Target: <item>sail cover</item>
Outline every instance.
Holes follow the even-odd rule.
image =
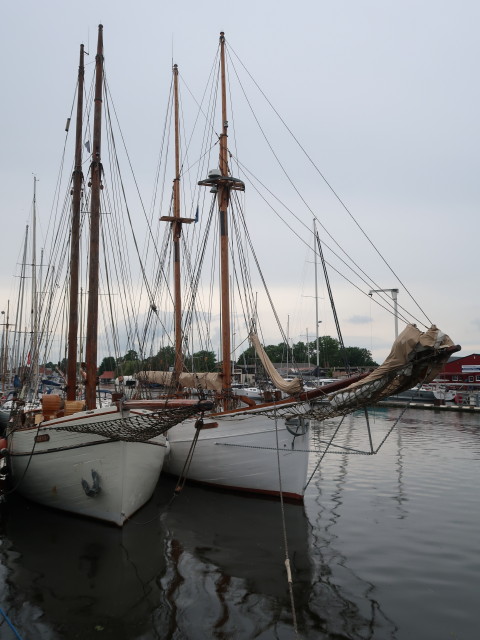
[[[405,328],[396,339],[392,346],[390,353],[383,363],[362,380],[349,386],[349,390],[365,385],[373,381],[382,379],[391,372],[394,372],[407,366],[419,355],[428,350],[432,350],[438,352],[454,345],[453,341],[433,324],[426,332],[421,332],[415,325],[409,324]],[[427,383],[434,379],[443,366],[443,362],[434,367],[432,366],[422,383]]]
[[[336,415],[343,415],[350,412],[370,405],[390,396],[412,388],[416,385],[430,382],[436,377],[452,353],[459,350],[448,336],[433,325],[426,332],[422,332],[414,325],[407,325],[395,341],[389,354],[383,364],[360,381],[354,383],[343,389],[328,396],[328,402],[313,409],[312,416],[322,419]]]
[[[223,384],[223,375],[220,373],[196,372],[190,373],[184,372],[180,373],[178,382],[181,387],[195,389],[212,390],[221,393]],[[145,371],[137,374],[137,379],[140,383],[157,384],[167,387],[172,386],[173,382],[174,373],[165,371]]]
[[[422,332],[414,325],[408,325],[394,343],[390,353],[382,365],[360,380],[352,383],[341,390],[308,400],[275,406],[273,410],[261,407],[261,412],[275,419],[283,415],[290,417],[300,415],[317,420],[322,420],[348,414],[373,405],[383,399],[434,379],[453,353],[460,350],[460,346],[454,344],[451,339],[434,325],[427,332]]]
[[[283,379],[273,365],[260,342],[257,335],[252,332],[249,337],[250,341],[269,376],[274,386],[278,389],[290,395],[300,393],[303,389],[303,383],[298,377],[291,381],[287,381]]]

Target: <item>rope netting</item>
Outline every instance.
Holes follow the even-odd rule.
[[[375,379],[366,378],[363,380],[332,394],[318,397],[314,400],[300,402],[288,405],[262,409],[258,412],[263,413],[273,419],[275,415],[283,417],[291,417],[298,415],[317,420],[323,420],[346,415],[373,405],[384,399],[412,388],[419,384],[429,382],[435,377],[451,355],[451,350],[428,350],[422,354],[416,354],[416,358],[412,361],[389,371],[382,376]]]
[[[62,430],[71,432],[91,434],[102,436],[112,441],[144,442],[165,433],[173,426],[201,412],[206,408],[198,405],[170,408],[166,407],[149,413],[133,415],[96,422],[77,423],[63,426],[55,426],[55,430]]]

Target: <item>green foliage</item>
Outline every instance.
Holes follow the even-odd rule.
[[[377,363],[374,362],[370,351],[364,348],[354,347],[346,347],[348,361],[351,366],[376,366]]]
[[[122,362],[117,369],[117,373],[124,376],[133,375],[138,372],[141,368],[141,364],[137,361],[129,360],[131,361]]]
[[[215,353],[213,351],[201,350],[194,353],[192,356],[185,359],[185,366],[188,371],[209,372],[213,372],[217,370],[217,365]]]
[[[99,375],[105,371],[115,371],[117,375],[132,375],[143,369],[168,371],[175,364],[175,349],[171,346],[161,347],[157,354],[143,361],[139,359],[137,352],[133,350],[128,351],[126,355],[116,361],[112,356],[104,358],[99,369]],[[317,359],[317,342],[316,340],[306,343],[301,341],[292,345],[288,357],[286,343],[265,346],[265,350],[271,361],[275,363],[309,363],[314,367]],[[319,363],[322,368],[332,369],[345,367],[345,358],[341,351],[339,341],[329,336],[321,336],[318,341]],[[201,350],[185,358],[185,367],[187,371],[210,372],[218,371],[218,365],[214,351]],[[353,367],[365,367],[378,365],[372,359],[371,352],[365,348],[353,347],[346,347],[346,353],[349,365]],[[237,365],[255,365],[256,357],[253,347],[249,347],[237,358]],[[58,366],[62,370],[66,370],[66,359]]]
[[[108,356],[103,359],[98,370],[98,375],[102,375],[105,371],[111,371],[115,372],[116,370],[116,361],[114,357]]]
[[[276,363],[286,361],[287,357],[287,345],[284,343],[280,343],[276,345],[269,345],[265,347],[265,351],[269,357],[271,361]]]
[[[118,358],[117,362],[120,364],[126,362],[138,362],[139,358],[138,353],[134,350],[129,350],[125,355],[125,356]]]
[[[253,347],[250,347],[240,354],[236,362],[240,365],[252,365],[255,363],[256,355],[254,350]]]
[[[280,343],[276,345],[269,345],[265,346],[265,350],[271,361],[276,363],[285,362],[287,359],[287,347],[285,343]],[[237,360],[238,365],[251,365],[255,363],[256,355],[253,347],[250,347],[240,354]],[[291,354],[288,359],[291,360]]]
[[[301,341],[293,344],[287,358],[287,351],[285,343],[265,346],[265,351],[273,363],[284,363],[288,362],[317,364],[317,343],[316,339],[308,343]],[[345,368],[345,356],[342,352],[339,341],[329,336],[321,336],[318,341],[319,363],[322,368]],[[349,365],[354,367],[363,366],[376,366],[369,350],[357,347],[345,347],[346,355]],[[253,347],[249,347],[239,356],[237,361],[238,365],[251,365],[255,364],[256,356]]]
[[[151,366],[153,370],[168,371],[170,367],[173,367],[175,362],[175,351],[174,347],[170,346],[165,346],[160,349],[157,355],[154,359],[155,366]]]

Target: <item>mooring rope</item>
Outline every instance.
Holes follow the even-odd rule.
[[[287,578],[292,616],[295,638],[298,638],[298,632],[296,611],[293,590],[293,583],[289,556],[288,541],[287,537],[285,513],[283,497],[283,492],[281,474],[281,466],[279,450],[278,425],[276,413],[275,415],[275,430],[277,454],[277,465],[279,485],[280,506],[282,521],[282,528],[285,553],[285,566],[287,574]]]
[[[18,640],[22,640],[22,638],[17,631],[15,627],[6,613],[1,607],[0,609],[0,613],[4,618],[4,619],[13,632],[15,636]]]
[[[187,479],[188,473],[193,457],[196,446],[203,423],[203,419],[200,418],[195,424],[195,434],[191,444],[183,467],[178,479],[177,484],[174,491],[174,494],[178,494],[184,487],[185,483]]]

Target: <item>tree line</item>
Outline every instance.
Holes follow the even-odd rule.
[[[360,367],[377,366],[377,363],[373,361],[371,352],[367,348],[349,347],[342,349],[339,341],[329,336],[324,336],[318,338],[318,358],[319,366],[324,369],[344,368],[348,362],[349,367]],[[263,348],[272,362],[292,365],[299,364],[316,366],[317,362],[317,340],[309,342],[298,342],[289,347],[283,342],[276,345],[268,345]],[[250,365],[255,363],[256,355],[253,347],[249,347],[238,357],[237,364],[245,364]]]
[[[135,350],[129,350],[124,356],[117,358],[110,356],[103,358],[98,370],[99,376],[106,371],[113,371],[115,376],[124,375],[132,375],[141,370],[159,370],[168,371],[175,363],[175,349],[171,346],[161,347],[156,355],[142,359]],[[327,370],[345,368],[347,362],[350,367],[361,367],[378,366],[373,360],[371,353],[368,349],[357,347],[346,347],[343,351],[338,340],[328,336],[319,337],[318,346],[318,359],[320,368]],[[293,367],[297,364],[316,366],[317,362],[317,341],[308,342],[299,341],[289,347],[283,342],[276,345],[268,345],[263,348],[273,363]],[[190,355],[184,357],[185,369],[191,371],[202,371],[213,372],[218,370],[220,364],[217,360],[216,355],[213,351],[201,350]],[[237,366],[255,365],[258,360],[253,347],[249,347],[238,356],[236,362]],[[66,358],[57,365],[61,370],[66,371]],[[49,363],[45,366],[54,368],[53,363]]]

